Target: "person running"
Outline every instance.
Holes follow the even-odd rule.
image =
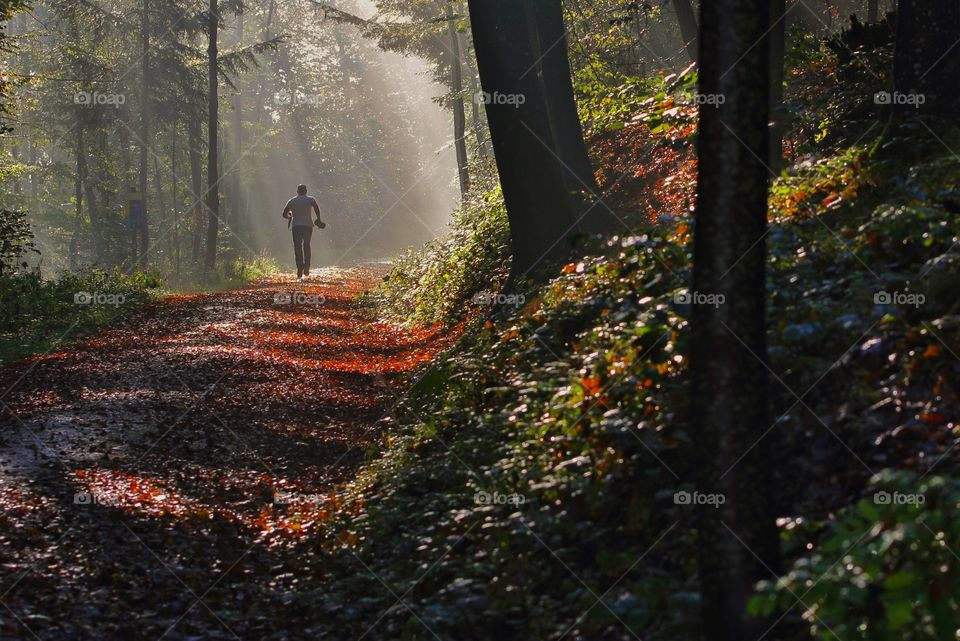
[[[281,216],[292,223],[292,231],[298,280],[310,277],[311,250],[310,243],[314,224],[321,229],[325,228],[325,224],[320,218],[320,210],[317,202],[314,198],[307,196],[307,185],[299,185],[297,189],[298,195],[288,201]],[[311,221],[311,211],[317,215],[315,223]]]

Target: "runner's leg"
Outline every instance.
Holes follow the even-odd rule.
[[[294,246],[295,258],[297,269],[297,278],[303,277],[304,267],[303,239],[302,234],[303,227],[293,227],[292,233]]]
[[[312,234],[312,227],[302,227],[303,249],[302,248],[303,257],[303,275],[308,278],[309,276],[311,261],[311,245],[310,245]]]

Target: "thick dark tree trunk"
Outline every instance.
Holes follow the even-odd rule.
[[[473,37],[483,92],[490,97],[486,110],[510,225],[513,260],[511,282],[522,276],[540,275],[552,263],[569,255],[568,237],[575,231],[577,224],[565,190],[562,167],[552,151],[550,122],[541,82],[533,70],[536,64],[527,23],[527,2],[518,0],[469,0]]]
[[[785,18],[786,6],[786,0],[770,0],[770,11],[771,29],[768,35],[770,68],[770,149],[768,161],[773,172],[779,172],[783,166],[783,139],[786,126],[786,116],[783,110],[786,22]]]
[[[189,158],[191,174],[192,204],[190,213],[191,217],[192,243],[192,259],[193,263],[199,263],[202,249],[203,209],[204,198],[202,180],[201,157],[201,129],[199,119],[191,118],[188,123],[189,147]]]
[[[879,0],[868,0],[867,24],[873,24],[879,21]]]
[[[690,61],[695,63],[698,59],[699,41],[699,34],[698,27],[694,11],[690,0],[673,0],[674,8],[677,15],[678,24],[682,39]]]
[[[219,176],[218,153],[218,40],[219,16],[217,10],[217,0],[210,0],[209,7],[208,40],[208,80],[209,84],[208,95],[208,180],[206,198],[208,223],[207,228],[205,262],[205,268],[211,270],[215,267],[219,221]]]
[[[453,106],[454,126],[454,139],[458,169],[461,197],[465,197],[470,187],[470,181],[466,143],[466,119],[463,92],[461,50],[452,4],[448,4],[446,10],[446,16],[450,41],[451,90],[454,96]]]
[[[948,113],[957,105],[960,95],[960,3],[955,0],[899,0],[897,17],[894,69],[896,92],[893,97],[899,112],[907,114],[921,112]]]
[[[533,0],[526,3],[532,10],[529,14],[533,26],[531,33],[537,63],[537,72],[541,75],[554,142],[554,148],[561,160],[565,182],[569,192],[598,192],[597,184],[584,139],[572,82],[562,4],[560,0]]]
[[[702,594],[703,634],[708,641],[740,641],[757,638],[765,631],[760,622],[747,615],[746,604],[754,581],[771,577],[769,569],[777,569],[778,544],[770,481],[773,462],[771,455],[767,400],[765,276],[768,171],[763,160],[768,153],[769,79],[768,49],[761,45],[770,26],[769,3],[750,0],[718,0],[702,3],[700,93],[725,97],[720,106],[704,105],[700,108],[698,201],[695,219],[691,358],[693,427],[702,457],[698,465],[698,492],[724,495],[720,507],[698,506],[698,562]]]
[[[149,69],[150,59],[150,29],[149,0],[142,0],[141,35],[141,107],[139,189],[141,198],[143,202],[143,212],[142,227],[140,231],[140,259],[142,264],[147,263],[147,254],[149,250],[148,179],[148,144],[150,129],[150,104],[149,83],[150,73]]]

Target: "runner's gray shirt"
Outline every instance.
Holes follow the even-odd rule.
[[[300,226],[313,227],[312,217],[313,206],[317,204],[314,198],[309,196],[299,196],[299,195],[288,201],[285,210],[288,209],[293,212],[292,226]]]

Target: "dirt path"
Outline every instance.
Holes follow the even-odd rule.
[[[298,605],[306,594],[323,592],[317,579],[297,572],[303,555],[310,553],[311,534],[322,525],[334,486],[350,477],[378,437],[378,424],[396,400],[398,377],[429,361],[447,342],[430,330],[413,332],[375,321],[354,300],[381,275],[374,268],[326,269],[306,285],[276,280],[229,292],[172,297],[133,314],[92,340],[0,370],[0,639],[310,639],[311,614]]]

